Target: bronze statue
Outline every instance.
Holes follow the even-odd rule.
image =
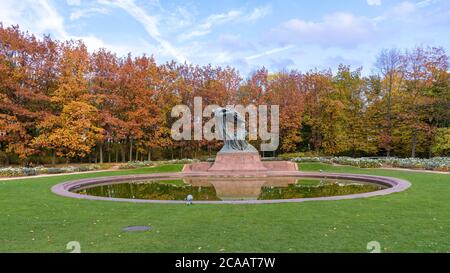
[[[218,130],[219,135],[222,140],[224,140],[224,146],[220,152],[234,152],[238,151],[247,152],[256,152],[257,150],[251,145],[246,141],[246,137],[247,133],[245,120],[240,113],[233,109],[229,108],[217,108],[214,112],[216,123],[216,130]]]

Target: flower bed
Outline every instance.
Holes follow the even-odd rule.
[[[133,169],[137,168],[146,167],[157,166],[165,164],[187,164],[192,163],[199,162],[199,160],[193,159],[182,159],[180,160],[157,161],[131,161],[119,166],[119,169]]]
[[[13,177],[28,176],[32,176],[42,174],[53,174],[64,173],[81,172],[97,170],[101,169],[101,165],[84,165],[80,166],[56,167],[45,167],[41,166],[30,168],[32,167],[12,167],[0,168],[0,177]]]
[[[443,171],[450,171],[450,157],[435,157],[430,159],[412,158],[361,158],[339,157],[296,157],[291,159],[291,161],[298,162],[318,162],[332,164],[348,165],[353,166],[364,168],[394,167],[400,168],[421,169]]]

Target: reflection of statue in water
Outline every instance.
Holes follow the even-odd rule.
[[[216,123],[216,130],[218,130],[219,135],[222,140],[224,140],[224,146],[220,152],[234,152],[238,151],[247,152],[256,152],[257,150],[251,145],[246,141],[246,134],[245,120],[240,113],[233,109],[227,108],[217,108],[214,112]]]

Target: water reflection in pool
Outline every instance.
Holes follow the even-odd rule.
[[[117,182],[105,184],[100,184],[78,188],[74,192],[87,195],[116,198],[159,200],[184,200],[189,193],[198,201],[243,200],[297,199],[298,198],[319,197],[336,196],[377,191],[387,187],[378,184],[365,182],[337,179],[321,179],[290,177],[265,177],[263,178],[188,178],[177,180],[146,180]]]

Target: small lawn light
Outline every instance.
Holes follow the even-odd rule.
[[[193,200],[193,196],[189,194],[189,196],[188,194],[185,200],[186,200],[186,205],[191,205]]]

